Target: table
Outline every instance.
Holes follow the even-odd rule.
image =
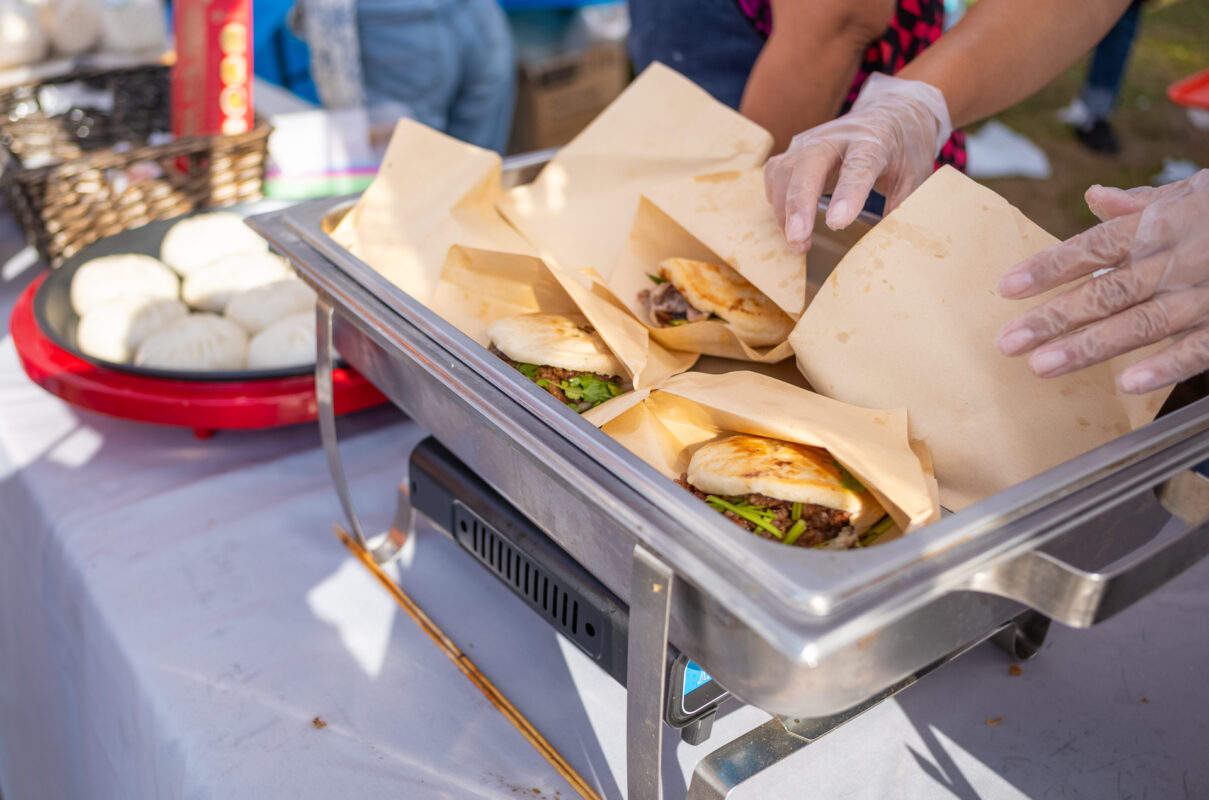
[[[7,800],[70,798],[572,798],[574,792],[427,639],[329,531],[339,512],[314,427],[221,435],[199,442],[187,431],[138,425],[71,409],[32,385],[20,370],[10,339],[0,335],[0,788]],[[1002,652],[984,644],[740,789],[737,798],[1124,798],[1209,796],[1208,707],[1203,665],[1209,662],[1209,564],[1201,564],[1140,605],[1090,632],[1055,629],[1039,656],[1014,677]],[[618,798],[624,786],[624,692],[445,539],[422,532],[389,571],[604,797]],[[424,433],[389,407],[342,420],[345,462],[365,520],[381,529],[389,522],[409,449]],[[693,764],[711,749],[767,719],[760,711],[731,704],[705,745],[692,747],[665,737],[665,796],[683,796]],[[33,273],[9,218],[0,215],[0,320]]]

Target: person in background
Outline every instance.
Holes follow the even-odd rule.
[[[955,27],[896,77],[876,76],[867,83],[848,114],[797,135],[786,152],[765,165],[766,191],[790,245],[801,252],[809,248],[818,201],[829,184],[835,187],[824,221],[832,229],[844,229],[854,220],[875,183],[887,188],[887,209],[892,209],[931,174],[933,161],[954,124],[968,124],[1006,108],[1039,89],[1095,43],[1119,19],[1129,0],[1085,0],[1079,4],[1034,0],[978,0]],[[1032,373],[1044,378],[1061,375],[1170,338],[1171,343],[1119,373],[1117,382],[1124,392],[1144,393],[1209,370],[1209,169],[1183,181],[1159,188],[1144,187],[1126,191],[1092,186],[1085,198],[1102,223],[1007,270],[998,287],[1003,297],[1023,299],[1108,271],[1076,285],[1005,325],[995,340],[1000,351],[1009,356],[1030,355]]]
[[[1086,78],[1078,97],[1060,113],[1061,119],[1073,128],[1078,141],[1092,151],[1111,155],[1119,152],[1121,146],[1108,120],[1117,104],[1132,48],[1139,26],[1143,0],[1134,0],[1116,23],[1093,50]]]
[[[299,0],[299,25],[312,53],[312,70],[322,103],[330,108],[367,107],[374,127],[381,127],[394,117],[409,116],[458,139],[503,153],[507,146],[515,93],[515,58],[506,16],[496,0]]]
[[[254,68],[256,76],[286,89],[309,103],[319,103],[316,88],[309,71],[309,54],[305,43],[295,36],[287,24],[288,15],[294,5],[293,0],[254,0],[252,11],[255,22],[253,29]]]
[[[629,0],[632,24],[629,45],[636,72],[656,59],[672,67],[774,134],[774,152],[782,152],[795,134],[847,111],[871,73],[896,74],[940,37],[944,20],[944,0],[652,0]],[[965,169],[964,133],[954,130],[937,157],[937,163]]]

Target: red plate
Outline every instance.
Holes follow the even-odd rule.
[[[178,381],[138,376],[107,369],[86,361],[57,345],[38,328],[33,309],[34,294],[48,275],[43,274],[22,292],[12,312],[9,328],[25,371],[34,382],[70,404],[115,417],[151,423],[192,428],[199,437],[209,437],[215,430],[262,429],[315,421],[317,413],[314,376],[310,374],[277,379],[246,381]],[[369,381],[350,368],[337,368],[333,374],[335,413],[344,414],[382,404],[387,400]]]
[[[1169,98],[1174,102],[1185,106],[1209,109],[1209,69],[1205,69],[1170,85],[1167,90]]]

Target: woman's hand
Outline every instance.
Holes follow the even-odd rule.
[[[1159,188],[1146,187],[1125,191],[1094,186],[1085,194],[1089,207],[1103,222],[1010,268],[999,282],[1000,294],[1009,298],[1029,298],[1102,270],[1113,270],[1081,283],[1006,324],[995,341],[1004,355],[1015,356],[1032,351],[1028,365],[1038,377],[1059,376],[1172,337],[1165,349],[1122,371],[1117,380],[1124,392],[1143,393],[1183,380],[1209,368],[1209,170],[1203,170],[1186,180]]]
[[[836,181],[825,222],[833,230],[845,228],[858,216],[874,183],[884,175],[887,182],[887,212],[892,209],[931,174],[936,156],[953,129],[942,91],[926,83],[876,74],[868,78],[850,112],[795,136],[786,152],[768,161],[765,166],[766,193],[790,245],[798,252],[809,250],[818,201],[829,183]]]

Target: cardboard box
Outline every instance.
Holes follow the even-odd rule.
[[[539,60],[521,60],[518,72],[517,101],[511,136],[510,152],[523,152],[561,146],[570,141],[616,97],[628,83],[631,75],[629,61],[624,46],[619,43],[599,43],[579,52],[547,57]]]

